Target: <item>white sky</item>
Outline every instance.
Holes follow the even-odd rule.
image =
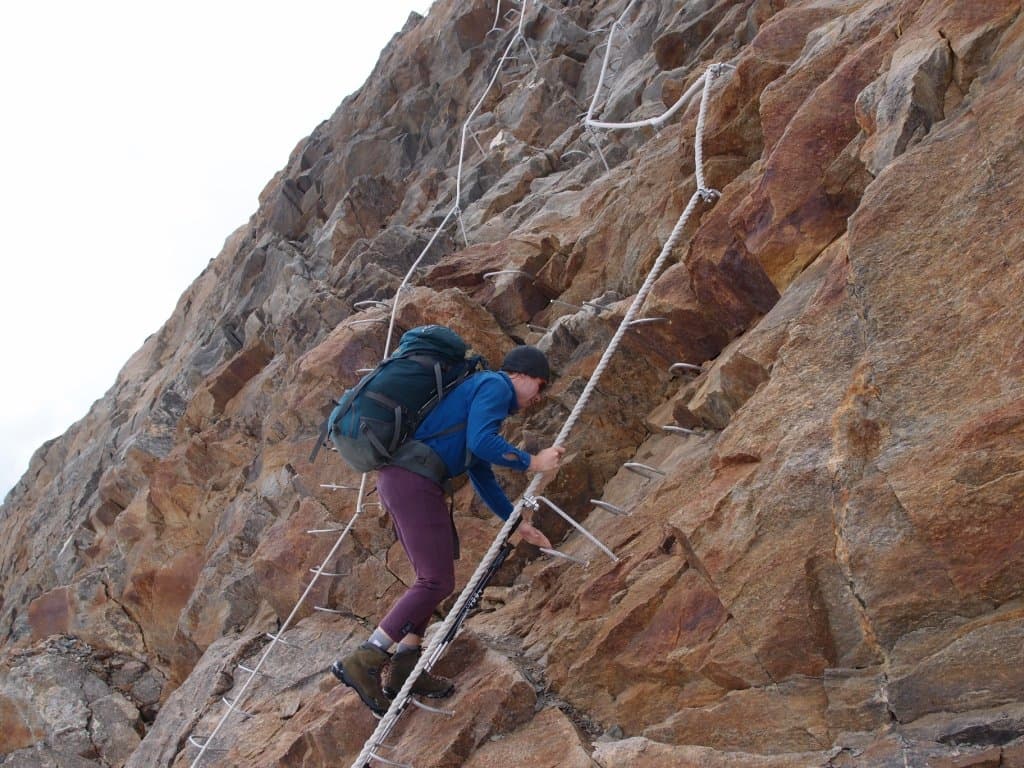
[[[0,497],[15,484],[38,445],[66,431],[113,383],[118,369],[169,316],[182,292],[219,251],[225,238],[257,209],[259,191],[286,162],[292,148],[366,80],[382,49],[414,9],[425,16],[431,0],[289,0],[179,0],[175,3],[59,0],[5,3],[0,11],[0,179],[0,360]]]

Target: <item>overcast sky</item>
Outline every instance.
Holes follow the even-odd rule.
[[[3,170],[0,205],[2,371],[0,375],[0,497],[4,496],[26,469],[32,453],[41,443],[64,432],[111,386],[122,364],[169,317],[181,293],[219,251],[226,237],[256,210],[258,193],[287,160],[290,150],[367,78],[383,47],[414,10],[425,15],[431,0],[289,0],[180,0],[170,3],[59,0],[55,2],[9,2],[0,9],[0,158]]]

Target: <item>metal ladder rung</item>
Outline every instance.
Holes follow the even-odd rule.
[[[564,559],[579,565],[585,568],[589,568],[589,561],[566,554],[554,549],[540,547],[539,550],[543,553],[560,559]]]
[[[483,275],[483,279],[488,279],[507,274],[514,275],[520,275],[525,276],[532,280],[536,279],[534,275],[523,270],[517,269],[503,269],[486,273]]]
[[[205,742],[209,740],[207,739],[200,740],[190,735],[188,737],[188,742],[192,745],[200,749],[204,749],[208,751],[228,751],[228,748],[224,747],[219,747],[207,746]]]
[[[343,577],[347,575],[347,574],[325,571],[319,567],[312,567],[308,570],[311,572],[317,574],[317,576],[336,577]]]
[[[353,303],[353,307],[356,309],[360,309],[372,307],[386,308],[390,308],[390,304],[387,302],[379,300],[364,300]]]
[[[582,302],[583,306],[594,308],[596,312],[600,313],[602,311],[609,311],[611,307],[590,300]]]
[[[222,701],[231,711],[236,712],[246,718],[253,717],[254,715],[241,709],[241,708],[236,705],[237,700],[233,701],[225,697],[222,697]]]
[[[669,369],[669,373],[683,375],[691,374],[698,375],[703,372],[703,368],[701,366],[687,363],[681,363],[674,363]]]
[[[363,325],[367,324],[378,323],[383,323],[389,320],[386,318],[370,318],[366,319],[355,320],[348,323],[349,326]]]
[[[604,501],[591,498],[590,503],[617,516],[628,516],[629,512],[622,508]]]
[[[358,491],[359,487],[357,486],[343,485],[328,483],[330,484],[320,484],[320,487],[330,490],[349,490]]]
[[[364,374],[369,373],[375,370],[375,368],[359,368],[354,371],[358,374]]]
[[[242,664],[238,664],[237,668],[242,671],[253,675],[257,674],[272,678],[273,676],[260,670],[253,668],[247,666]]]
[[[543,502],[573,527],[587,538],[611,558],[613,562],[618,562],[619,558],[607,547],[576,521],[571,518],[567,513],[552,502],[551,500],[544,496],[536,496],[531,499],[527,499],[527,503],[532,503],[536,510],[536,502],[540,501]]]
[[[549,333],[551,329],[546,327],[530,323],[528,323],[527,328],[532,331],[544,334]]]
[[[280,643],[285,646],[294,648],[298,646],[296,644],[286,641],[277,634],[266,632],[265,635],[275,641]]]
[[[339,533],[345,531],[346,527],[340,528],[311,529],[306,531],[306,533],[311,535],[315,535],[331,533]]]
[[[665,322],[668,322],[668,318],[664,317],[653,317],[649,318],[640,318],[630,321],[629,326],[631,328],[640,326]]]
[[[658,479],[666,477],[667,473],[648,465],[637,462],[628,462],[622,465],[626,469],[651,479]]]
[[[423,710],[449,717],[454,717],[456,711],[443,709],[430,706],[410,696],[409,700],[413,705]]]
[[[681,427],[674,425],[665,425],[661,428],[667,432],[674,434],[689,436],[703,436],[705,432],[689,428]]]
[[[578,310],[581,306],[559,299],[551,299],[548,304],[555,304],[567,307]],[[561,155],[564,157],[567,153]]]
[[[411,765],[390,760],[379,755],[372,751],[369,753],[369,757],[387,765],[395,766],[397,768],[414,768]]]

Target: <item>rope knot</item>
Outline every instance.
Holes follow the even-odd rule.
[[[703,187],[697,190],[698,195],[700,196],[703,202],[708,203],[714,202],[716,199],[720,198],[721,194],[718,190],[711,188],[703,188]]]
[[[728,69],[737,69],[734,65],[722,62],[711,64],[707,71],[710,78],[713,79],[718,77]]]

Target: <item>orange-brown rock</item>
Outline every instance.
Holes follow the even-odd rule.
[[[666,110],[714,61],[731,64],[712,81],[703,137],[704,177],[721,195],[697,204],[680,240],[566,440],[567,460],[542,493],[614,551],[609,558],[545,505],[530,515],[562,551],[589,564],[584,568],[518,545],[435,670],[456,680],[450,718],[408,708],[389,740],[388,760],[420,766],[843,768],[1024,766],[1024,344],[1024,141],[1024,17],[1019,0],[720,0],[683,4],[654,0],[633,5],[619,27],[595,113],[602,120],[641,120]],[[696,186],[696,100],[657,130],[587,131],[578,118],[594,99],[610,27],[626,3],[522,3],[524,39],[485,93],[516,23],[485,0],[439,0],[427,18],[410,17],[365,85],[300,143],[261,195],[259,208],[181,298],[168,322],[129,359],[108,393],[64,435],[42,446],[0,511],[0,765],[189,766],[216,729],[202,765],[315,767],[352,764],[378,722],[326,669],[363,638],[415,576],[368,476],[363,503],[344,540],[362,478],[328,450],[308,461],[330,403],[416,324],[448,323],[495,366],[515,343],[535,343],[549,354],[555,375],[542,406],[506,420],[506,435],[531,452],[550,444],[577,403]],[[463,546],[456,579],[465,584],[501,524],[460,480],[452,497]],[[503,470],[499,481],[516,497],[528,478]],[[463,148],[462,123],[480,103]]]

